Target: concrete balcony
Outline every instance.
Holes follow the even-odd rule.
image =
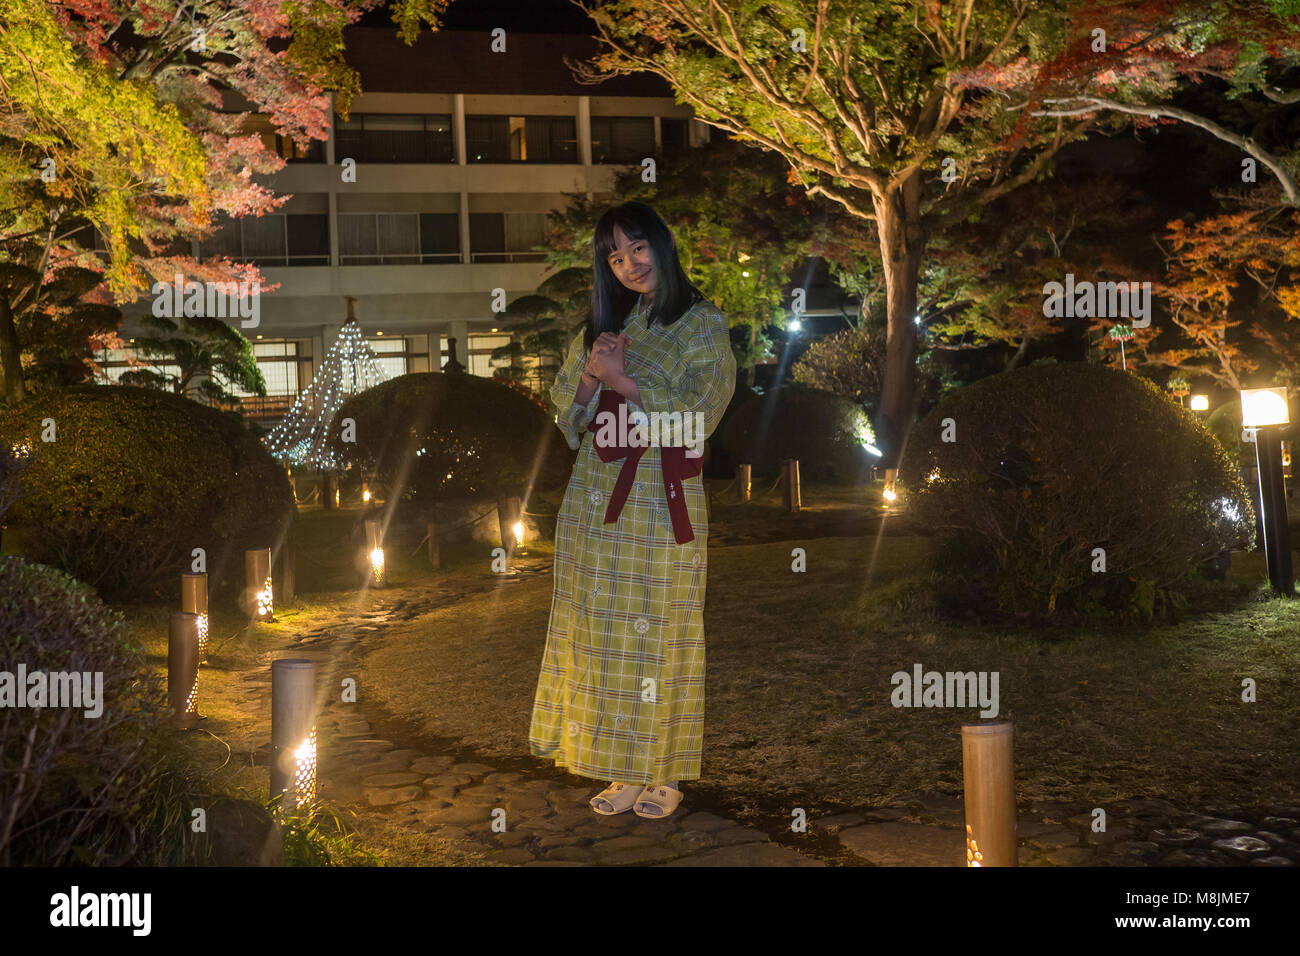
[[[277,193],[324,193],[333,192],[362,193],[467,193],[471,194],[595,192],[605,192],[612,189],[614,173],[623,167],[612,165],[552,164],[523,162],[507,164],[460,164],[448,162],[420,164],[357,164],[356,182],[342,182],[339,166],[320,163],[290,163],[278,174],[258,179]]]

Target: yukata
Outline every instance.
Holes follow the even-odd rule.
[[[680,521],[675,532],[663,475],[663,461],[681,450],[659,446],[683,443],[679,437],[649,430],[651,444],[634,464],[635,475],[615,521],[606,523],[607,512],[619,508],[616,486],[626,461],[603,461],[594,443],[601,422],[595,416],[605,388],[602,383],[585,407],[573,403],[587,357],[581,331],[571,343],[550,393],[558,412],[556,422],[571,448],[580,450],[557,519],[553,600],[529,734],[531,754],[551,759],[574,774],[600,780],[647,784],[699,779],[703,732],[705,665],[703,618],[707,565],[707,512],[701,475],[680,479],[688,539],[680,544],[682,510],[677,500],[671,501]],[[697,302],[670,327],[627,319],[626,374],[637,383],[644,413],[701,413],[703,431],[690,437],[699,451],[718,424],[735,390],[736,366],[725,315],[708,300]],[[626,412],[630,417],[639,407],[628,399]]]

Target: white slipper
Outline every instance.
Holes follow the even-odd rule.
[[[640,797],[641,789],[638,785],[630,785],[619,783],[614,783],[591,799],[590,806],[597,813],[601,815],[616,815],[626,812],[631,809]],[[603,809],[597,805],[598,800],[614,809]]]
[[[637,800],[634,809],[637,816],[648,819],[657,819],[671,815],[683,799],[683,794],[680,790],[667,786],[645,787]],[[643,812],[643,808],[649,809],[653,807],[653,812]]]

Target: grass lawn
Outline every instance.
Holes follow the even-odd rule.
[[[1001,715],[1017,721],[1017,788],[1022,804],[1060,800],[1095,806],[1125,797],[1158,796],[1190,807],[1294,801],[1300,786],[1300,716],[1295,707],[1300,659],[1300,603],[1269,598],[1262,553],[1237,554],[1228,586],[1220,588],[1220,608],[1172,625],[1095,630],[1068,628],[1021,631],[954,624],[932,612],[932,595],[942,584],[925,569],[931,541],[918,535],[872,534],[855,537],[819,537],[711,547],[705,621],[708,649],[704,776],[697,787],[737,814],[785,812],[796,806],[822,812],[892,803],[905,793],[927,790],[961,794],[960,724],[978,718],[976,709],[893,708],[891,675],[920,663],[925,671],[998,671]],[[549,575],[469,600],[392,630],[364,657],[362,678],[387,712],[432,736],[456,738],[494,758],[526,757],[529,718],[552,597]],[[807,572],[791,572],[791,548],[806,548]],[[1257,702],[1242,703],[1242,679],[1257,683]],[[715,524],[725,537],[729,507],[714,509]],[[815,488],[804,497],[823,506],[830,496]]]

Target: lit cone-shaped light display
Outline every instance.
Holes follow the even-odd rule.
[[[315,377],[297,399],[282,421],[266,439],[268,449],[277,459],[329,470],[340,469],[341,464],[328,445],[329,429],[340,407],[347,398],[386,380],[355,319],[350,317],[342,328],[337,339],[329,349]]]

